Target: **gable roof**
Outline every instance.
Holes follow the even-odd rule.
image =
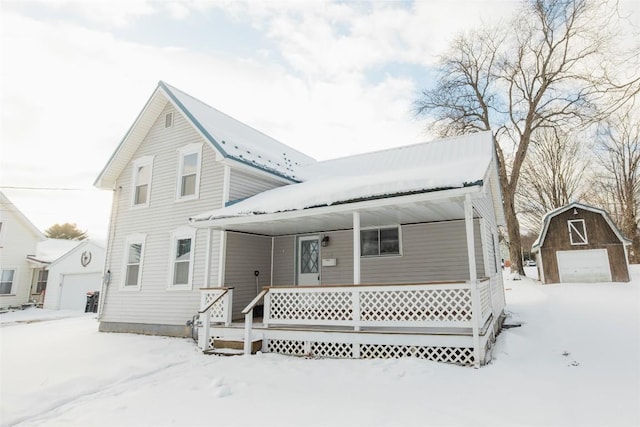
[[[556,216],[573,208],[577,208],[593,212],[602,215],[605,220],[621,242],[625,245],[630,245],[631,241],[623,236],[618,228],[611,219],[606,211],[603,209],[587,205],[577,202],[573,202],[560,208],[557,208],[545,214],[543,218],[543,227],[540,234],[532,246],[532,252],[537,252],[545,239],[551,219]]]
[[[167,102],[171,103],[178,111],[182,113],[194,128],[223,158],[249,166],[292,182],[297,182],[297,170],[302,165],[316,162],[313,158],[302,153],[239,121],[164,82],[160,81],[153,93],[94,183],[99,188],[112,189],[116,180],[135,153],[137,149],[164,108]]]
[[[341,158],[308,165],[298,171],[303,182],[269,190],[226,207],[191,217],[192,222],[283,212],[403,195],[453,189],[482,184],[489,176],[494,153],[492,136],[490,132],[481,132],[473,134]]]
[[[6,212],[13,214],[26,228],[30,232],[34,235],[37,239],[42,240],[46,238],[44,234],[11,202],[5,195],[4,193],[0,192],[0,212],[2,212],[2,215],[0,215],[0,219],[4,216]]]
[[[42,266],[52,266],[82,249],[88,246],[92,246],[104,250],[104,246],[91,239],[80,240],[82,241],[66,239],[54,239],[50,238],[37,243],[36,255],[27,255],[27,260]]]

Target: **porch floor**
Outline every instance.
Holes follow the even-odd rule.
[[[407,327],[398,328],[390,327],[363,327],[358,331],[354,330],[352,326],[330,326],[320,325],[316,326],[310,325],[281,325],[274,323],[270,323],[266,328],[262,322],[262,318],[253,318],[253,330],[266,330],[264,329],[279,330],[329,332],[358,333],[394,334],[411,335],[443,335],[466,336],[473,336],[472,328],[440,327],[417,327],[413,328]],[[493,315],[489,317],[478,333],[482,336],[486,334],[491,325],[493,320]],[[244,322],[236,319],[227,329],[244,330]],[[216,328],[225,326],[219,325],[215,325]]]

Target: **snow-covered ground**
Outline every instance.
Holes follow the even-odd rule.
[[[0,424],[31,426],[438,426],[639,426],[640,418],[640,268],[633,266],[633,282],[626,284],[579,284],[542,286],[530,279],[506,282],[507,309],[511,314],[510,322],[521,321],[522,327],[504,330],[499,336],[492,363],[480,370],[413,359],[387,360],[342,360],[293,358],[270,354],[234,357],[202,356],[191,340],[97,332],[96,314],[79,314],[32,309],[0,315],[1,368]]]

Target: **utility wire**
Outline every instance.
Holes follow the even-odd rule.
[[[41,190],[52,191],[97,191],[97,189],[70,188],[56,187],[37,187],[15,186],[0,186],[0,189],[4,189],[27,190],[38,190],[43,191]]]

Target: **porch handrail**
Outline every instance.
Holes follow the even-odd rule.
[[[228,293],[231,288],[216,288],[219,289],[224,289],[224,291],[216,298],[205,308],[201,310],[198,311],[198,314],[202,314],[210,310],[213,306],[216,303],[221,299]]]
[[[270,287],[265,287],[242,311],[241,313],[246,315],[249,311],[252,311],[255,307],[269,291]]]
[[[255,306],[259,303],[270,290],[270,288],[266,287],[241,311],[245,316],[244,344],[243,350],[245,355],[251,355],[252,343],[251,336],[252,338],[253,314],[253,310]]]

